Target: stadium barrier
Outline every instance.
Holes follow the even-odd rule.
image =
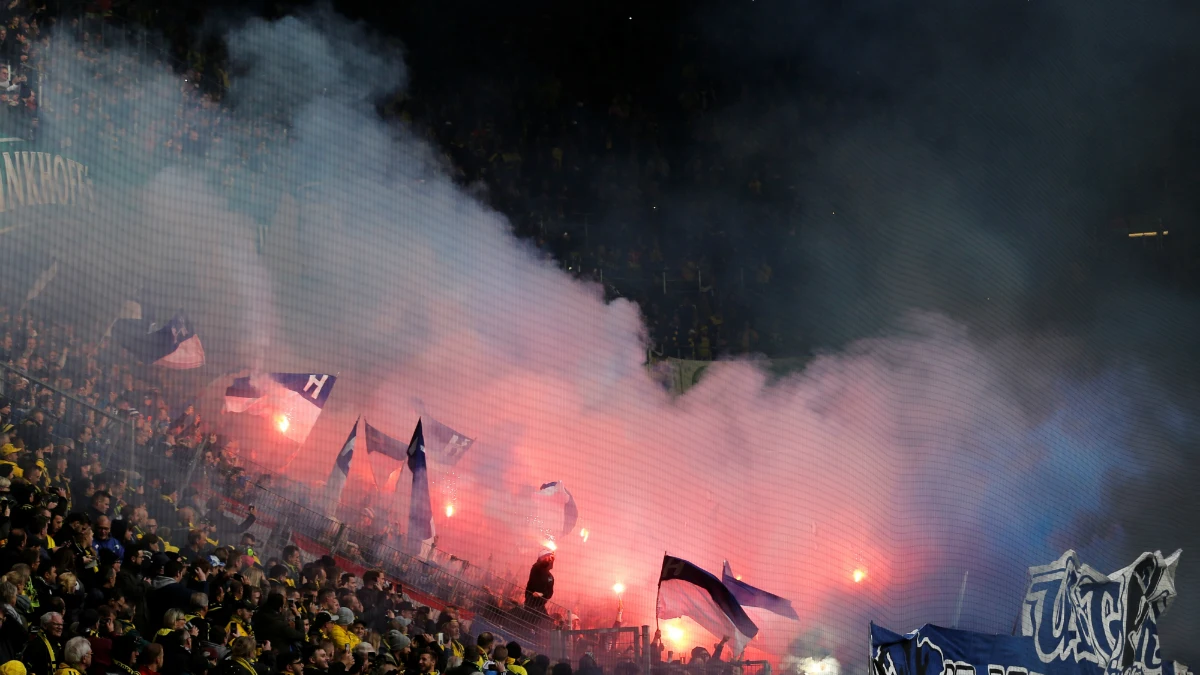
[[[102,466],[127,470],[132,484],[141,480],[138,468],[136,445],[136,420],[132,417],[124,418],[92,405],[74,395],[11,365],[0,363],[3,372],[0,378],[0,394],[11,399],[15,389],[29,387],[34,391],[33,401],[46,393],[57,396],[60,403],[56,410],[43,410],[46,428],[51,430],[50,436],[55,445],[74,444],[76,439],[70,437],[70,429],[84,424],[101,428],[110,426],[120,429],[114,441],[96,440],[96,446],[89,449],[100,453]],[[14,410],[11,418],[19,425],[33,410]]]
[[[304,505],[318,503],[312,496],[304,497],[305,489],[277,476],[272,476],[272,488],[262,486],[261,475],[271,475],[263,470],[254,484],[231,485],[229,477],[198,469],[192,466],[190,485],[211,490],[222,496],[222,510],[227,519],[241,521],[253,510],[258,521],[249,529],[259,542],[267,542],[267,550],[274,552],[289,544],[296,545],[307,562],[331,554],[341,570],[359,575],[370,569],[381,569],[391,578],[400,582],[413,600],[437,610],[453,604],[463,609],[463,619],[472,621],[471,632],[490,631],[507,640],[515,640],[540,651],[548,650],[553,615],[571,616],[562,606],[547,603],[546,615],[534,614],[522,607],[524,588],[459,559],[454,559],[462,568],[458,574],[429,553],[418,556],[405,552],[402,538],[389,530],[366,532],[318,512]]]
[[[650,626],[644,625],[639,627],[618,627],[598,629],[570,630],[554,630],[550,635],[548,655],[552,662],[567,661],[577,664],[582,657],[590,655],[604,673],[615,673],[618,664],[629,663],[636,665],[641,673],[651,673],[651,653]]]

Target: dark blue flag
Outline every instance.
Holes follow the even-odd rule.
[[[407,464],[413,476],[410,501],[408,537],[410,542],[429,542],[435,535],[427,471],[425,445],[421,421],[419,420],[407,450]]]

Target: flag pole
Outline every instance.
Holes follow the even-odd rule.
[[[953,619],[951,623],[951,628],[957,629],[959,622],[967,585],[969,570],[963,572],[964,573]]]
[[[660,578],[658,581],[656,589],[656,604],[655,609],[656,629],[656,633],[660,633],[661,630],[659,620],[659,600],[661,596],[661,564],[660,566]],[[664,563],[667,556],[668,556],[668,552],[664,549]]]

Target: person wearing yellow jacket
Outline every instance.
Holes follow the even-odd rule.
[[[334,642],[337,648],[342,649],[347,648],[352,650],[362,640],[350,630],[350,626],[354,623],[354,612],[347,607],[341,607],[338,611],[336,622],[329,625],[330,635]]]
[[[0,465],[10,465],[12,468],[11,478],[23,478],[23,470],[17,465],[16,458],[19,453],[22,450],[11,443],[6,443],[0,447]]]

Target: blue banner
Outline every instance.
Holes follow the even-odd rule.
[[[1187,675],[1190,671],[1180,663],[1162,661],[1157,623],[1175,595],[1174,578],[1179,552],[1166,559],[1159,552],[1142,554],[1132,565],[1107,575],[1079,562],[1075,553],[1071,551],[1050,565],[1030,568],[1031,579],[1022,610],[1022,636],[1005,636],[981,634],[927,625],[905,636],[871,625],[871,675]]]

